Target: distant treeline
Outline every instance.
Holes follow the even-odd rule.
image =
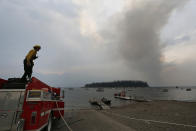
[[[87,84],[86,83],[85,87],[149,87],[148,83],[143,81],[116,81],[112,82],[100,82]]]

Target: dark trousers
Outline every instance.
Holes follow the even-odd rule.
[[[27,64],[27,60],[26,59],[23,61],[24,65],[24,73],[21,79],[25,81],[27,81],[27,75],[29,79],[31,79],[33,67],[34,65],[33,61],[31,61],[31,65],[29,67]]]

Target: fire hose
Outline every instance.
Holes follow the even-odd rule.
[[[59,109],[58,111],[62,119],[69,130],[69,131],[73,131],[65,120],[63,116],[60,111]],[[58,105],[57,101],[56,100],[57,110],[59,108]]]
[[[68,124],[61,113],[60,110],[58,110],[59,113],[64,123],[67,127],[69,131],[73,131]],[[56,100],[55,104],[56,102],[57,109],[59,109],[58,104]],[[52,90],[51,87],[50,89]]]

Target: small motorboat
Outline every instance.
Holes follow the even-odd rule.
[[[187,88],[186,91],[191,91],[191,88]]]
[[[168,92],[168,89],[163,89],[162,92]]]
[[[115,93],[114,96],[116,98],[122,99],[125,100],[131,100],[131,97],[127,96],[126,97],[126,93],[127,92],[123,91],[119,93]]]
[[[104,88],[97,88],[97,90],[95,91],[100,92],[104,92]]]
[[[108,100],[108,99],[104,97],[100,100],[107,105],[110,105],[111,104],[111,100]]]
[[[75,89],[73,88],[68,88],[68,90],[72,91],[73,90]]]
[[[98,105],[98,101],[94,98],[93,99],[89,99],[89,103],[92,105]]]

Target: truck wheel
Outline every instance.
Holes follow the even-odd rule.
[[[52,129],[52,118],[50,114],[48,121],[48,125],[46,126],[45,131],[51,131]]]

